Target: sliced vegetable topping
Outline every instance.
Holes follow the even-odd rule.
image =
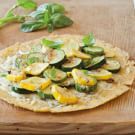
[[[82,62],[82,66],[85,70],[91,63],[91,59],[84,59]]]
[[[43,54],[38,52],[32,52],[34,53],[30,53],[27,58],[27,64],[30,65],[34,63],[41,62],[43,62],[43,58],[44,58]]]
[[[94,77],[98,80],[108,80],[112,78],[112,73],[106,70],[102,69],[100,69],[93,71],[89,71],[88,74]]]
[[[104,67],[103,68],[113,73],[117,73],[120,69],[121,68],[120,63],[116,60],[107,58],[109,59],[106,60],[106,64],[102,66]]]
[[[50,49],[47,54],[44,58],[44,61],[52,65],[57,65],[57,67],[60,63],[61,65],[61,61],[62,63],[65,58],[65,55],[63,50],[57,49]]]
[[[23,80],[19,83],[19,85],[20,87],[30,91],[36,91],[37,89],[41,89],[42,90],[46,88],[51,84],[51,80],[49,79],[42,78],[38,77],[30,77],[30,78]]]
[[[81,70],[75,69],[72,70],[72,75],[75,81],[75,83],[82,85],[91,86],[95,85],[97,82],[95,78],[91,76],[87,75],[86,74],[86,73]]]
[[[71,78],[68,78],[64,81],[58,84],[61,86],[64,87],[70,87],[75,85],[75,83],[74,79],[70,77]]]
[[[52,88],[52,93],[55,99],[59,102],[65,104],[74,104],[78,102],[78,99],[72,92],[65,88],[60,87],[57,85],[53,85]]]
[[[18,82],[26,78],[26,76],[24,72],[20,73],[12,74],[9,74],[6,76],[8,80],[14,82]]]
[[[80,92],[84,92],[88,93],[94,91],[97,87],[97,85],[91,86],[84,85],[76,84],[75,85],[76,90]]]
[[[48,63],[34,63],[29,66],[25,68],[25,72],[28,74],[34,75],[38,75],[42,73],[49,65]]]
[[[72,52],[73,56],[75,56],[82,59],[90,59],[91,57],[91,56],[80,51],[76,50],[73,49]]]
[[[95,69],[99,68],[104,64],[105,64],[106,61],[105,56],[96,56],[98,57],[94,57],[91,61],[91,62],[92,63],[85,68],[91,69]]]
[[[81,67],[82,61],[80,58],[73,57],[66,59],[66,60],[64,64],[62,64],[62,70],[66,71],[70,71],[74,68],[80,68]]]
[[[111,84],[114,80],[112,78],[113,74],[111,73],[116,73],[120,70],[121,66],[119,62],[113,58],[115,55],[114,49],[111,53],[111,48],[107,47],[102,48],[102,45],[95,44],[95,39],[92,33],[83,37],[82,41],[81,43],[77,37],[77,40],[70,39],[66,39],[62,37],[63,41],[59,39],[53,41],[45,38],[41,40],[41,44],[32,47],[31,50],[24,53],[17,53],[14,58],[11,64],[11,67],[6,70],[2,71],[0,77],[4,77],[13,82],[13,85],[11,90],[17,93],[22,94],[29,94],[34,93],[38,95],[40,99],[45,100],[49,99],[52,100],[52,99],[56,100],[60,103],[65,104],[74,104],[78,102],[78,97],[74,94],[80,92],[84,92],[88,94],[96,90],[99,81],[106,81]],[[33,12],[33,17],[34,13],[36,17],[44,16],[46,21],[49,19],[49,12],[47,11],[45,15],[42,10],[37,13],[39,14]],[[64,22],[58,21],[56,27],[61,27],[61,24],[68,25],[68,19]],[[51,12],[54,10],[64,10],[61,6],[55,5]],[[47,7],[48,11],[49,9],[48,5],[43,5],[43,8],[41,5],[40,9],[44,8],[45,12]],[[51,30],[53,27],[51,23],[55,23],[53,22],[49,23],[47,27]],[[66,17],[57,14],[55,19],[60,17]],[[69,87],[73,87],[74,89],[68,90]],[[78,91],[74,92],[75,88]],[[13,71],[15,70],[17,69],[17,72]]]
[[[83,51],[88,54],[96,56],[94,55],[103,55],[104,53],[104,49],[101,47],[95,46],[91,46],[89,47],[85,47],[84,46]]]
[[[17,93],[22,94],[29,94],[33,93],[33,91],[29,91],[25,89],[15,86],[12,86],[11,90]]]
[[[67,75],[66,73],[58,69],[54,68],[50,68],[46,70],[43,74],[44,77],[48,77],[49,78],[53,81],[57,83],[60,82],[64,81],[66,79]]]

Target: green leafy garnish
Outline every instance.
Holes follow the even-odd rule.
[[[14,14],[14,10],[19,7],[21,7],[25,9],[34,9],[38,6],[37,5],[34,1],[30,0],[17,0],[16,4],[14,5],[13,6],[6,14],[3,18],[0,18],[0,27],[2,27],[6,25],[7,24],[15,22],[21,23],[25,21],[25,16],[16,15]]]
[[[82,40],[85,46],[91,46],[91,45],[95,44],[96,41],[93,34],[91,33],[88,35],[84,36]]]
[[[27,64],[30,65],[32,64],[40,61],[38,57],[32,57],[28,59],[27,60]]]
[[[72,25],[73,23],[73,21],[68,17],[63,14],[58,13],[51,16],[51,21],[54,27],[59,28],[60,28]]]
[[[22,23],[21,27],[21,31],[24,32],[32,32],[38,30],[47,28],[48,32],[52,32],[55,28],[61,28],[69,26],[73,24],[73,21],[68,17],[64,15],[65,11],[65,9],[63,5],[56,3],[47,3],[43,4],[38,7],[37,8],[37,4],[32,0],[15,0],[17,1],[15,5],[6,13],[5,17],[1,18],[0,19],[0,27],[2,27],[9,23],[15,22]],[[25,9],[32,10],[36,9],[36,10],[32,12],[27,15],[16,15],[14,12],[15,9],[19,7],[21,7]]]
[[[30,32],[38,30],[46,27],[46,23],[45,25],[44,22],[40,21],[26,21],[28,22],[24,22],[21,26],[21,31],[24,32]]]
[[[42,42],[42,46],[43,45],[50,48],[57,49],[61,48],[63,46],[63,42],[58,41],[54,41],[46,39],[42,39],[41,44]]]
[[[65,9],[61,4],[53,3],[47,3],[40,5],[37,9],[37,10],[33,12],[29,15],[29,16],[36,20],[39,20],[43,22],[47,28],[48,32],[52,32],[55,28],[61,28],[69,26],[73,24],[73,21],[68,17],[64,15]],[[37,28],[37,29],[41,29],[39,28],[41,27]],[[43,26],[42,28],[44,28]],[[27,32],[26,30],[25,32]]]
[[[41,11],[44,12],[48,10],[51,14],[58,13],[64,13],[65,11],[65,9],[63,5],[55,3],[47,3],[40,5],[37,9],[37,11]]]
[[[40,98],[40,99],[44,100],[49,99],[54,99],[53,95],[51,94],[47,94],[39,90],[38,89],[37,93]]]

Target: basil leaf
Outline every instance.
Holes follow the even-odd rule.
[[[44,11],[48,10],[48,3],[46,3],[41,5],[37,8],[37,12],[38,11],[46,12]]]
[[[51,14],[58,13],[64,13],[65,11],[65,9],[63,5],[55,3],[47,3],[40,5],[37,9],[37,11],[40,11],[45,12],[47,9]]]
[[[33,9],[37,8],[37,4],[32,0],[17,0],[17,4],[22,7],[26,9]]]
[[[56,49],[58,49],[62,47],[63,45],[63,43],[59,41],[53,41],[46,39],[42,39],[41,43],[43,43],[41,44],[51,48]]]
[[[44,12],[40,11],[34,11],[27,16],[29,16],[37,20],[42,19],[44,16]]]
[[[51,21],[54,26],[54,27],[59,28],[65,27],[69,26],[73,24],[73,21],[68,17],[62,14],[58,13],[54,14],[51,16]]]
[[[49,11],[46,11],[44,15],[44,21],[47,26],[50,22],[50,15]]]
[[[26,22],[21,25],[21,31],[24,32],[30,32],[34,31],[45,28],[47,26],[43,23],[45,22],[37,21],[28,21]]]
[[[88,35],[84,36],[82,40],[84,44],[84,45],[89,46],[93,45],[94,43],[95,45],[95,41],[96,42],[94,37],[92,33],[91,33]]]
[[[51,24],[48,24],[47,28],[48,32],[52,32],[54,30],[54,26],[50,23]]]
[[[50,8],[52,14],[57,13],[64,13],[65,11],[65,9],[63,5],[55,3],[50,4],[48,5]]]

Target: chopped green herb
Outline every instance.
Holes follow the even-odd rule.
[[[56,78],[56,69],[53,67],[51,70],[50,75],[52,78]]]

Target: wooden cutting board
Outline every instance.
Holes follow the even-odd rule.
[[[91,134],[120,134],[124,134],[135,133],[135,81],[134,84],[129,92],[128,92],[116,99],[106,104],[94,109],[76,112],[68,113],[57,114],[43,113],[36,113],[21,109],[8,104],[0,100],[0,133],[2,134],[6,133],[15,134],[62,134],[66,133],[69,134],[80,134],[84,133]],[[68,11],[69,11],[68,15],[73,18],[75,24],[71,27],[57,30],[52,33],[57,34],[63,34],[67,33],[72,34],[85,34],[91,32],[98,38],[106,41],[120,47],[130,53],[131,58],[135,60],[135,19],[133,6],[133,2],[130,0],[67,0],[47,0],[52,1],[59,2],[63,3]],[[2,29],[0,29],[0,49],[5,48],[19,41],[20,42],[28,41],[49,34],[46,30],[30,33],[23,33],[19,31],[19,24],[12,24],[14,25],[9,25]],[[0,16],[3,16],[7,10],[16,0],[0,0]],[[46,0],[37,0],[38,3],[46,2]]]

